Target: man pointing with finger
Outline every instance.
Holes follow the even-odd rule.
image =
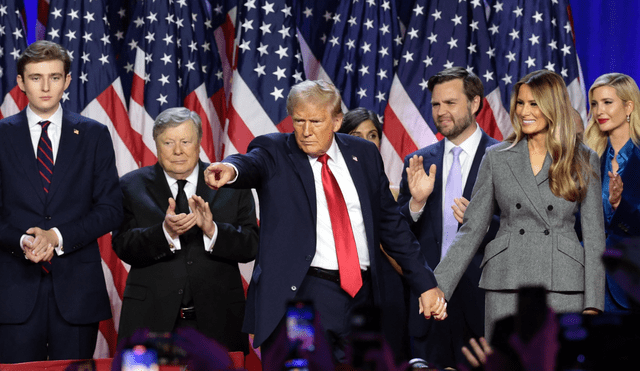
[[[337,362],[345,362],[344,346],[349,332],[349,317],[355,307],[380,303],[385,300],[377,265],[383,257],[379,247],[382,241],[387,253],[399,263],[407,280],[419,298],[425,316],[443,319],[447,316],[443,295],[419,250],[419,245],[399,211],[390,190],[379,152],[373,144],[365,140],[336,132],[342,124],[341,100],[339,92],[333,85],[324,81],[304,81],[292,87],[287,102],[287,110],[292,119],[294,134],[273,134],[256,137],[249,146],[247,154],[230,156],[222,163],[212,164],[206,172],[207,184],[212,187],[256,188],[260,201],[261,219],[260,249],[249,288],[244,331],[255,334],[254,346],[262,345],[263,359],[268,359],[268,354],[277,337],[276,329],[282,326],[286,302],[292,299],[313,301]]]
[[[119,257],[131,266],[124,295],[119,330],[119,339],[129,336],[139,327],[158,332],[169,332],[178,327],[192,327],[223,344],[231,351],[248,352],[248,337],[241,332],[244,310],[244,293],[238,263],[254,260],[257,251],[258,233],[253,196],[249,190],[211,190],[205,185],[203,173],[207,165],[199,160],[202,131],[200,116],[185,108],[170,108],[159,114],[154,124],[153,137],[156,143],[158,161],[155,165],[138,169],[123,176],[120,182],[123,193],[125,218],[121,227],[114,236],[113,247]]]

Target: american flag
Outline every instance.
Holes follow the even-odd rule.
[[[349,109],[364,107],[382,115],[386,106],[393,77],[394,68],[402,47],[402,39],[395,9],[395,2],[384,0],[378,5],[375,0],[360,1],[342,0],[332,18],[335,25],[326,37],[326,45],[322,62],[324,70],[340,91],[344,105]]]
[[[570,18],[569,0],[497,0],[491,7],[491,14],[488,25],[491,40],[496,49],[496,67],[499,72],[497,79],[499,84],[504,106],[508,111],[511,89],[520,78],[535,70],[546,69],[554,71],[562,76],[568,88],[573,106],[586,118],[586,102],[580,76],[579,65],[575,49],[572,24]]]
[[[438,140],[436,129],[431,116],[430,94],[427,88],[428,79],[443,69],[458,66],[463,67],[475,73],[482,80],[485,90],[485,99],[482,112],[478,114],[477,121],[488,134],[500,139],[506,134],[510,125],[501,104],[496,76],[495,63],[496,49],[491,45],[486,25],[485,8],[482,0],[459,1],[443,0],[432,1],[417,0],[414,5],[411,19],[406,29],[403,48],[392,86],[389,101],[385,111],[384,136],[381,145],[381,151],[385,160],[385,168],[392,184],[399,184],[403,168],[403,160],[406,155]],[[506,126],[498,126],[501,121],[495,119],[504,115]]]
[[[225,155],[239,152],[244,153],[249,143],[255,136],[278,131],[292,132],[291,119],[287,117],[286,100],[291,86],[305,79],[302,56],[297,36],[292,4],[291,0],[247,0],[238,8],[238,45],[229,112],[229,122],[226,133]]]
[[[203,120],[203,137],[201,145],[201,158],[206,161],[214,161],[221,158],[222,124],[224,120],[226,106],[224,98],[222,68],[214,37],[213,22],[204,1],[168,0],[147,2],[138,2],[131,18],[133,23],[129,26],[126,38],[126,55],[123,74],[125,92],[129,98],[129,116],[135,131],[140,133],[146,149],[141,160],[141,167],[156,163],[155,146],[152,136],[153,121],[158,114],[169,107],[184,106],[198,113]]]
[[[8,0],[0,0],[0,119],[14,114],[26,107],[28,101],[17,85],[17,60],[27,46],[24,24],[22,1]]]
[[[326,73],[323,69],[320,63],[323,57],[329,34],[331,32],[334,22],[334,14],[341,0],[327,0],[323,1],[309,0],[300,0],[296,2],[296,19],[306,75],[308,79],[314,80],[321,79],[329,79]]]

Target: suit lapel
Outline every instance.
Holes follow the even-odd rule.
[[[534,208],[545,222],[549,225],[546,209],[544,209],[544,203],[538,187],[538,180],[534,177],[528,152],[527,140],[524,139],[508,150],[511,155],[506,161],[512,172],[516,180],[522,189],[524,194],[529,200]],[[543,168],[538,175],[544,171],[548,172],[549,166],[543,166]],[[545,157],[545,165],[547,160]]]
[[[146,183],[146,189],[148,193],[154,200],[161,210],[166,211],[169,205],[168,199],[173,197],[162,168],[157,162],[153,167],[152,171],[147,179],[145,179]]]
[[[59,188],[68,186],[70,182],[67,178],[66,174],[71,166],[75,166],[76,161],[79,163],[86,159],[75,157],[78,147],[85,135],[84,130],[79,130],[76,123],[71,121],[63,114],[60,142],[56,158],[54,170],[51,183],[51,188],[49,194],[49,198],[53,197]]]
[[[298,176],[302,184],[309,203],[309,206],[315,219],[317,216],[317,209],[314,178],[307,154],[302,151],[298,146],[294,134],[290,134],[287,140],[288,151],[289,151],[288,155],[293,165],[292,169]]]
[[[30,134],[25,109],[18,114],[22,117],[18,122],[11,123],[9,134],[11,138],[10,142],[16,154],[19,164],[16,171],[24,172],[24,178],[27,178],[36,191],[36,193],[41,202],[45,203],[46,199],[37,165]]]
[[[482,130],[482,135],[474,157],[463,193],[463,197],[470,200],[472,191],[475,184],[477,177],[478,172],[487,147],[488,141],[489,136]]]
[[[198,182],[196,188],[196,195],[201,197],[212,206],[212,201],[215,196],[217,191],[212,189],[207,186],[204,177],[204,172],[206,168],[210,165],[199,160],[199,169]]]
[[[440,140],[437,144],[433,146],[424,161],[425,171],[428,175],[430,164],[436,164],[436,179],[432,193],[429,197],[425,208],[429,208],[429,215],[433,216],[429,222],[430,229],[432,228],[434,236],[438,236],[438,240],[440,243],[437,247],[438,262],[440,260],[442,236],[443,229],[442,225],[443,205],[442,197],[443,189],[442,190],[443,177],[444,140]]]

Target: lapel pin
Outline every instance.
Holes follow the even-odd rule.
[[[355,155],[351,157],[353,158],[352,159],[357,162],[358,160],[358,159]]]
[[[78,135],[79,134],[79,130],[77,129],[75,129],[73,130],[74,134]]]

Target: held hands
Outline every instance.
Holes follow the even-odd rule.
[[[212,214],[209,205],[209,203],[204,201],[200,196],[193,195],[188,201],[193,214],[197,215],[196,216],[196,225],[204,232],[207,237],[212,238],[215,232],[216,227],[212,219]]]
[[[195,213],[187,214],[183,213],[176,215],[175,212],[176,203],[173,198],[169,198],[169,205],[165,216],[164,225],[165,228],[169,234],[174,239],[185,233],[195,225],[197,224],[197,217]]]
[[[448,316],[446,311],[447,305],[446,301],[444,297],[444,293],[437,287],[436,287],[422,293],[419,299],[419,313],[424,315],[426,319],[430,319],[432,315],[437,320],[444,320]]]
[[[462,197],[458,198],[454,198],[454,205],[452,205],[452,209],[454,214],[455,219],[459,222],[457,223],[461,223],[463,222],[464,214],[469,204],[469,202],[466,198]]]
[[[224,164],[219,162],[217,162],[209,165],[209,166],[205,171],[205,181],[208,186],[213,189],[217,189],[223,186],[236,177],[236,173],[233,167]]]
[[[615,173],[608,171],[609,181],[609,201],[612,206],[614,210],[619,206],[623,189],[623,183],[620,176],[617,172]]]
[[[415,212],[420,210],[425,204],[427,199],[434,189],[436,174],[436,165],[432,164],[429,169],[429,174],[427,175],[424,169],[423,162],[423,157],[414,155],[409,161],[409,167],[406,168],[408,185],[412,198],[410,205],[410,209]]]
[[[43,230],[38,227],[31,227],[25,233],[34,236],[27,236],[23,242],[23,251],[25,252],[25,256],[34,263],[38,263],[42,261],[50,261],[54,254],[54,247],[59,245],[59,241],[57,235],[53,230]]]

